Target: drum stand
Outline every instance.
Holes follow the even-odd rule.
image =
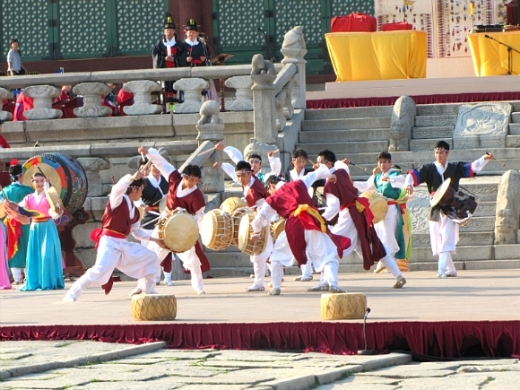
[[[63,216],[68,217],[68,222],[58,225],[58,230],[60,238],[63,256],[65,261],[64,278],[69,278],[70,280],[74,280],[74,278],[82,276],[86,271],[81,262],[78,258],[75,253],[76,242],[73,237],[73,229],[78,225],[85,224],[89,218],[89,214],[82,208],[71,215],[66,209]]]

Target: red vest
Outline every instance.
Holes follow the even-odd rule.
[[[133,210],[134,208],[134,217],[130,220],[130,210],[127,203],[125,199],[123,199],[120,205],[113,210],[112,210],[110,205],[110,201],[108,201],[101,221],[103,229],[108,229],[125,235],[125,236],[129,235],[131,230],[131,226],[135,223],[139,221],[140,215],[131,201]]]
[[[254,180],[253,185],[249,189],[245,197],[248,207],[254,207],[258,200],[267,198],[268,196],[267,190],[265,188],[257,177],[253,175]]]

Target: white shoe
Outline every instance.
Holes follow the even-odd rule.
[[[265,288],[266,287],[253,285],[249,287],[245,290],[248,292],[265,291]]]
[[[164,281],[164,285],[167,286],[172,286],[174,285],[171,279],[167,280],[166,278]]]
[[[199,290],[198,292],[197,290],[197,295],[201,295],[205,294],[205,291],[203,290]]]
[[[74,296],[67,294],[66,295],[63,299],[64,302],[76,302],[76,298]]]

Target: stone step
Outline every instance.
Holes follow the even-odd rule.
[[[457,119],[457,115],[426,115],[422,116],[415,116],[415,126],[418,127],[445,126],[455,126]]]
[[[458,115],[458,111],[461,104],[459,103],[452,104],[425,104],[416,106],[416,116],[443,115]]]
[[[507,135],[506,138],[506,147],[511,148],[516,148],[520,147],[520,132],[519,134],[511,135]]]
[[[365,129],[363,130],[351,129],[349,130],[331,130],[309,131],[303,131],[299,133],[299,142],[304,143],[319,143],[326,139],[329,142],[357,142],[378,141],[384,139],[388,139],[390,134],[390,129]]]
[[[480,245],[489,246],[493,245],[494,241],[494,233],[486,232],[465,232],[461,235],[460,233],[458,245],[463,246],[476,246]],[[431,248],[430,243],[430,237],[429,233],[414,233],[412,239],[413,249],[422,247],[427,248]]]
[[[494,259],[494,246],[464,246],[458,245],[456,249],[456,253],[451,255],[454,261],[473,261]],[[437,262],[439,256],[433,256],[432,252],[430,247],[413,247],[412,254],[410,260],[415,263],[426,262]]]
[[[334,130],[359,129],[371,129],[390,128],[391,118],[384,117],[368,117],[366,118],[350,118],[330,119],[308,120],[304,120],[302,123],[302,131]]]
[[[511,115],[511,120],[512,124],[516,124],[515,125],[520,123],[520,112],[512,112]]]
[[[378,151],[375,156],[381,151],[388,149],[388,141],[374,141],[372,142],[358,142],[354,143],[350,142],[337,142],[333,143],[327,142],[323,142],[318,144],[314,143],[298,143],[295,148],[301,148],[306,150],[309,155],[309,157],[315,161],[315,157],[322,149],[329,149],[336,153],[338,159],[344,157],[350,153],[364,153],[370,151]]]
[[[412,139],[439,139],[452,138],[455,126],[425,126],[421,127],[414,127],[412,130]]]
[[[434,146],[438,139],[411,139],[409,142],[410,146],[410,150],[415,152],[424,151],[431,151],[432,162],[433,160],[434,154],[433,150]],[[445,137],[442,139],[450,145],[450,150],[453,149],[453,141],[451,137]]]
[[[339,108],[331,109],[305,110],[305,119],[308,120],[335,119],[345,118],[376,117],[384,117],[391,118],[393,110],[393,106],[374,106],[370,107]]]
[[[520,269],[520,260],[513,259],[507,260],[494,260],[464,261],[453,261],[458,272],[458,277],[464,277],[464,270],[473,270],[496,269]],[[411,262],[410,267],[411,271],[432,271],[433,275],[435,275],[437,270],[437,262],[433,262],[415,263]],[[413,273],[407,273],[409,272],[403,274],[410,281],[413,277]]]

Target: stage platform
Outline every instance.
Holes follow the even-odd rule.
[[[335,100],[354,100],[373,99],[372,104],[368,103],[364,105],[380,105],[374,103],[378,101],[385,102],[389,105],[394,104],[387,98],[397,98],[401,96],[417,97],[416,104],[435,103],[443,103],[472,101],[507,100],[520,100],[520,93],[518,87],[519,75],[504,75],[506,76],[429,78],[340,82],[325,82],[325,91],[307,91],[307,108],[317,108],[319,102]]]
[[[322,321],[320,317],[320,294],[305,291],[315,282],[284,281],[281,296],[268,296],[266,292],[246,293],[244,289],[252,283],[250,278],[215,278],[205,280],[205,295],[195,295],[188,280],[176,281],[174,287],[158,286],[159,293],[176,295],[178,307],[177,320],[169,322],[137,322],[132,319],[128,294],[135,287],[135,282],[117,282],[109,295],[105,296],[100,288],[89,288],[75,304],[62,302],[65,291],[20,292],[15,290],[0,290],[0,340],[33,339],[41,340],[86,339],[134,343],[164,340],[170,348],[198,348],[207,347],[248,349],[301,350],[351,354],[364,347],[362,320]],[[369,347],[380,351],[410,351],[417,355],[433,356],[445,358],[467,356],[507,357],[520,354],[520,270],[460,271],[458,278],[438,279],[433,271],[405,272],[408,283],[402,290],[392,289],[393,279],[389,274],[358,273],[340,275],[340,286],[351,292],[365,293],[371,310],[366,328]],[[72,284],[68,280],[66,289]]]

